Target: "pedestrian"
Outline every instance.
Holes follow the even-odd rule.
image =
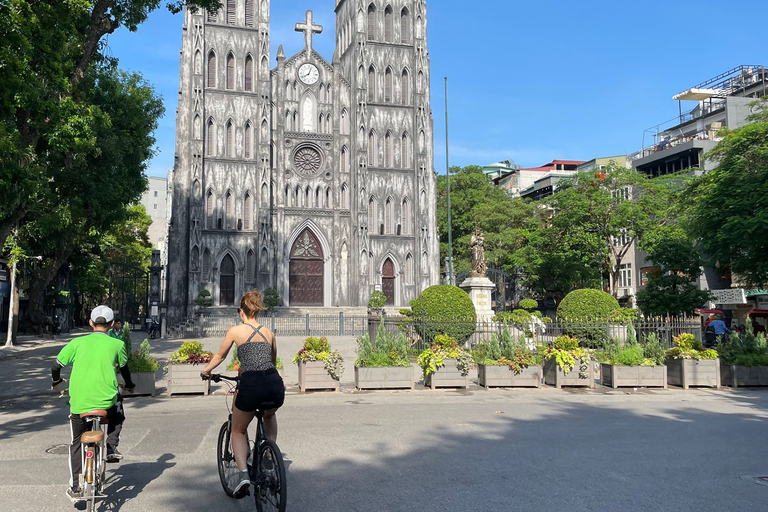
[[[121,453],[117,450],[125,418],[123,412],[119,421],[111,427],[113,432],[111,440],[108,444],[107,459],[107,463],[115,463],[120,461],[123,457]],[[108,332],[109,336],[125,343],[124,336],[125,333],[122,322],[118,317],[113,322],[113,326]],[[118,394],[117,401],[119,410],[124,411],[123,397],[118,386]],[[130,359],[130,348],[126,345],[126,354]],[[119,372],[117,365],[115,370]]]
[[[123,340],[124,331],[122,325],[122,321],[116,317],[113,323],[113,327],[108,331],[108,335],[116,339]]]
[[[709,327],[714,330],[714,334],[719,343],[727,340],[723,339],[732,332],[727,326],[724,321],[723,315],[718,314],[712,322],[710,322]]]
[[[127,356],[124,343],[110,337],[107,333],[113,327],[114,313],[108,306],[98,306],[92,311],[89,323],[93,330],[92,334],[76,338],[67,344],[59,353],[52,367],[52,390],[65,381],[61,376],[61,369],[72,363],[69,388],[71,440],[69,465],[70,469],[69,487],[65,493],[74,502],[82,501],[81,472],[82,474],[81,446],[80,439],[82,434],[87,431],[89,424],[83,419],[89,412],[97,410],[106,410],[109,423],[107,440],[108,452],[115,447],[115,426],[123,422],[122,402],[118,402],[118,388],[115,369],[117,365],[129,391],[135,387],[126,364]]]

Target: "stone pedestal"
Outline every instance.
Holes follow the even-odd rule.
[[[459,286],[468,293],[474,304],[478,322],[490,322],[495,313],[492,308],[492,291],[495,289],[496,285],[486,277],[470,277]]]

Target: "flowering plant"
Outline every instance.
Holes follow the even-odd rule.
[[[333,379],[338,381],[345,370],[343,358],[337,350],[332,350],[330,345],[325,337],[318,338],[314,337],[308,337],[305,341],[303,346],[296,354],[292,360],[293,364],[300,364],[313,361],[323,361],[325,369]]]
[[[457,368],[463,377],[467,375],[473,360],[471,353],[459,346],[458,341],[450,336],[444,335],[437,335],[432,346],[421,353],[418,357],[417,363],[422,369],[424,378],[429,376],[445,365],[445,359],[455,359]]]
[[[589,364],[591,360],[590,354],[586,349],[579,347],[578,339],[565,335],[555,339],[552,346],[548,347],[544,350],[544,359],[549,360],[554,359],[561,370],[566,375],[573,370],[576,360],[580,360],[579,373],[579,377],[584,379],[589,378]]]
[[[714,350],[706,350],[693,334],[689,333],[683,333],[673,338],[673,342],[675,346],[667,351],[667,357],[673,359],[694,359],[698,360],[717,359],[719,354]]]
[[[204,364],[210,363],[213,353],[209,351],[205,351],[201,342],[194,340],[196,341],[187,341],[183,342],[180,348],[169,356],[167,363],[164,369],[166,373],[170,364],[191,364],[193,365]]]

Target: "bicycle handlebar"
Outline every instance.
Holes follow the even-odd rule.
[[[203,381],[204,380],[210,380],[214,382],[220,382],[221,379],[233,382],[239,382],[239,377],[230,377],[220,374],[211,374],[209,378],[207,379],[203,376],[201,376]]]

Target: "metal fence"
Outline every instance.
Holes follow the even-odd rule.
[[[368,330],[368,320],[366,316],[348,316],[341,313],[335,315],[307,315],[287,316],[266,315],[258,317],[260,322],[271,329],[276,335],[285,336],[361,336]],[[239,317],[205,314],[196,317],[192,331],[197,337],[217,337],[224,336],[231,327],[239,322]]]

